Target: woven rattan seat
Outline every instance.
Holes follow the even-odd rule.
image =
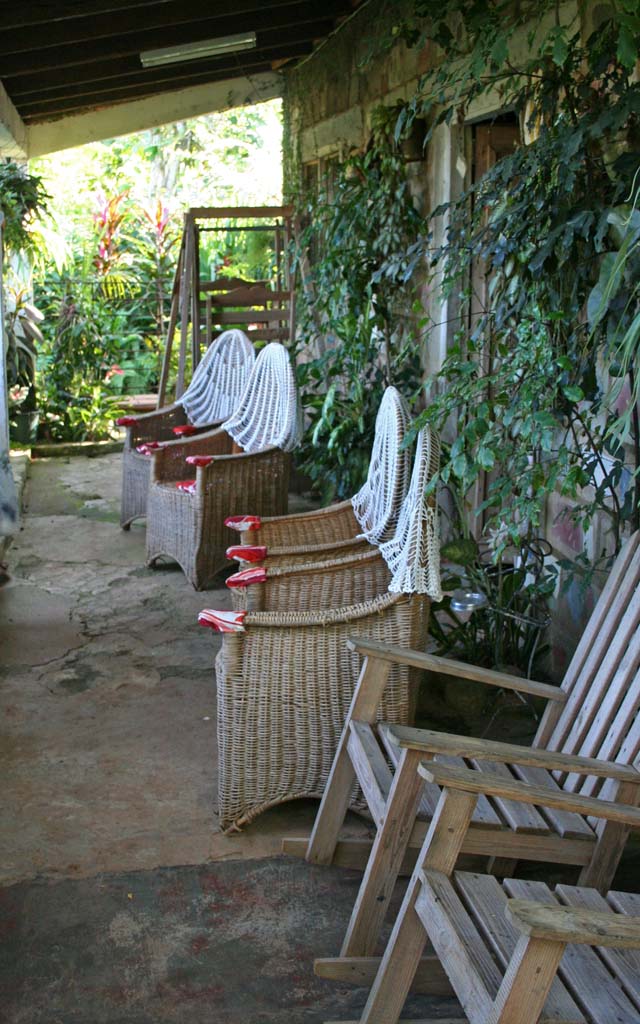
[[[352,553],[327,562],[289,566],[251,589],[267,595],[257,602],[264,610],[239,610],[223,613],[208,609],[201,613],[200,622],[223,633],[222,647],[216,661],[219,756],[219,812],[222,828],[241,827],[270,806],[300,797],[321,796],[358,676],[358,665],[345,641],[354,633],[392,643],[411,636],[420,648],[426,642],[431,586],[439,593],[437,544],[433,535],[429,544],[421,543],[414,548],[422,558],[434,558],[434,569],[415,564],[413,577],[405,573],[398,589],[391,592],[394,576],[379,550]],[[415,678],[411,670],[401,666],[393,672],[386,690],[381,714],[388,717],[391,706],[405,723],[412,719],[415,701]],[[432,454],[438,450],[428,427],[419,436],[412,481],[424,481],[425,463],[433,473],[437,467]],[[418,486],[411,488],[403,504],[417,500],[411,520],[433,529],[436,517],[421,507],[434,501]]]
[[[234,535],[224,524],[225,514],[242,511],[251,502],[261,514],[281,513],[287,508],[290,452],[298,443],[301,431],[301,419],[294,373],[287,351],[279,343],[271,343],[260,352],[235,412],[220,428],[189,440],[183,447],[169,445],[152,453],[152,475],[149,493],[147,521],[147,564],[153,565],[161,555],[174,559],[197,590],[207,588],[226,564],[226,550]],[[188,472],[195,469],[195,479],[187,481]]]
[[[186,437],[199,434],[223,422],[235,411],[248,379],[255,360],[255,350],[242,330],[233,329],[222,333],[210,346],[198,366],[189,387],[178,401],[171,405],[144,415],[122,417],[117,423],[127,429],[123,453],[122,501],[120,523],[123,529],[128,529],[135,519],[146,515],[151,465],[151,453],[159,445],[172,444],[179,451]]]
[[[367,548],[393,538],[399,512],[407,492],[411,471],[411,452],[402,445],[411,418],[407,403],[395,387],[387,387],[383,395],[376,419],[375,432],[367,478],[362,488],[354,497],[323,509],[281,517],[255,518],[250,523],[244,515],[230,524],[241,534],[241,542],[231,548],[231,556],[244,565],[261,563],[273,568],[295,562],[308,563]]]

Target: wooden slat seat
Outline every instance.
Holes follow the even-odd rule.
[[[526,783],[490,768],[447,767],[432,759],[419,765],[416,773],[442,789],[432,825],[421,847],[406,894],[372,984],[359,1024],[399,1024],[401,1010],[415,977],[424,984],[424,966],[435,961],[447,977],[469,1024],[637,1024],[640,1019],[640,895],[614,892],[603,895],[592,888],[562,884],[553,888],[543,882],[508,878],[500,882],[488,873],[455,871],[479,795],[526,805],[549,806],[572,813],[590,812],[598,820],[618,822],[640,830],[640,808]]]
[[[555,905],[615,914],[618,909],[593,889],[559,885],[555,890],[542,882],[506,879],[501,886],[493,876],[457,872],[451,879],[437,872],[423,872],[421,893],[416,909],[431,938],[436,954],[449,963],[449,973],[465,970],[465,987],[458,977],[454,982],[453,988],[475,1000],[467,1012],[470,1019],[483,1020],[490,1017],[490,1007],[498,993],[502,978],[520,938],[520,931],[506,913],[510,897],[545,905]],[[638,950],[569,945],[565,951],[538,1024],[637,1024],[640,1019],[640,954]],[[481,1010],[468,982],[473,970],[480,976],[488,998]],[[465,944],[467,960],[451,965],[452,933]],[[637,916],[637,907],[627,894],[610,894],[620,901],[620,913]],[[498,962],[501,970],[497,972],[494,961]]]
[[[634,803],[640,795],[640,558],[640,531],[629,539],[618,556],[560,687],[355,637],[351,646],[364,657],[362,672],[311,837],[307,840],[284,840],[283,849],[317,863],[335,862],[364,867],[364,876],[339,957],[373,956],[397,875],[409,871],[434,819],[440,799],[440,788],[427,782],[421,789],[414,778],[420,762],[436,758],[437,764],[459,769],[469,766],[503,780],[505,791],[477,801],[461,852],[486,856],[488,868],[498,875],[510,874],[516,860],[575,865],[580,870],[579,883],[605,889],[610,885],[629,830],[616,820],[595,820],[588,799],[569,809],[557,798],[564,793]],[[395,664],[477,681],[547,699],[547,706],[531,748],[376,722],[388,672]],[[356,771],[350,760],[349,736],[356,727],[362,739],[366,729],[375,730],[394,772],[384,794],[376,790],[368,804],[377,827],[372,846],[340,839],[340,830],[348,804],[347,796],[357,779],[367,799],[373,770],[364,751]],[[510,799],[510,790],[520,782],[535,786],[542,799],[535,806]],[[375,737],[369,737],[365,746],[372,751]]]

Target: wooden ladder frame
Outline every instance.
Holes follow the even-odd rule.
[[[193,371],[197,367],[203,351],[221,331],[233,326],[245,329],[251,323],[262,325],[250,332],[251,341],[279,341],[291,347],[295,337],[295,280],[286,257],[292,237],[293,208],[288,206],[263,206],[259,207],[215,207],[191,208],[184,213],[183,233],[172,287],[169,320],[161,370],[157,404],[158,409],[165,405],[171,359],[176,331],[179,327],[179,355],[175,397],[179,398],[184,392],[187,360],[189,355]],[[275,289],[266,281],[256,282],[224,278],[208,281],[202,279],[200,263],[200,236],[202,231],[217,230],[273,230],[276,262]],[[269,221],[249,225],[240,222],[251,221]]]

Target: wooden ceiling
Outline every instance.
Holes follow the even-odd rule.
[[[271,71],[307,55],[353,11],[359,0],[192,0],[67,0],[58,3],[45,0],[0,2],[0,79],[24,123],[29,125],[197,85]],[[232,35],[246,31],[256,31],[258,45],[252,50],[146,69],[141,66],[140,52]]]

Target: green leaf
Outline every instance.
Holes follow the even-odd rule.
[[[488,471],[492,469],[496,462],[496,458],[495,454],[491,449],[481,446],[478,451],[477,458],[478,463],[484,471]]]
[[[633,70],[638,59],[638,49],[636,43],[636,39],[628,26],[622,25],[620,29],[618,40],[617,53],[618,59],[623,66],[629,70]]]
[[[564,34],[561,30],[556,36],[554,42],[552,54],[554,62],[557,66],[562,66],[566,60],[568,52],[568,45]]]
[[[568,385],[563,388],[563,393],[568,400],[574,403],[582,401],[585,397],[582,388],[576,385]]]

